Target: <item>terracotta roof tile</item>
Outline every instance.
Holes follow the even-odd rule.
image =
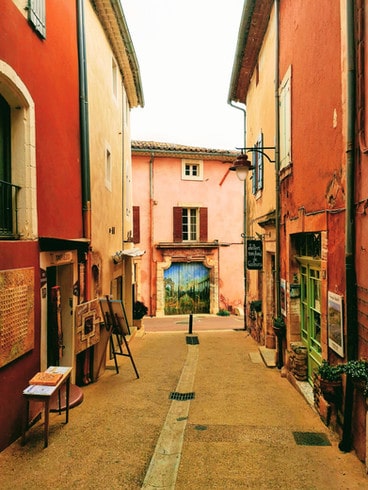
[[[230,161],[235,159],[240,152],[233,150],[214,149],[202,147],[196,147],[172,143],[168,143],[149,141],[143,141],[133,140],[131,143],[132,154],[164,154],[172,156],[183,157],[192,155],[193,156],[199,156],[204,159],[218,159],[222,161]]]

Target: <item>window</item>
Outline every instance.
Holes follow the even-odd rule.
[[[0,95],[0,236],[13,236],[13,195],[14,191],[11,182],[11,114],[10,107],[6,100]]]
[[[110,192],[112,189],[112,167],[111,156],[111,152],[109,148],[106,148],[105,159],[105,186]]]
[[[140,243],[140,207],[138,206],[133,206],[133,242],[136,243]]]
[[[259,191],[263,189],[263,162],[264,156],[262,152],[256,151],[252,151],[252,166],[254,167],[253,171],[252,180],[252,193],[255,194]],[[263,134],[261,133],[254,147],[255,150],[263,148]]]
[[[2,61],[0,65],[0,239],[35,239],[37,234],[36,166],[35,147],[36,149],[35,130],[36,126],[35,119],[34,103],[30,94],[25,85],[11,66]]]
[[[185,180],[203,180],[203,162],[201,161],[182,160],[182,179]]]
[[[291,161],[291,66],[287,72],[281,85],[279,97],[280,97],[279,103],[280,107],[279,115],[280,119],[280,168],[282,169],[290,165]]]
[[[173,209],[174,217],[173,236],[173,241],[176,242],[192,241],[207,242],[208,213],[207,208],[187,207],[176,207]]]
[[[112,61],[112,89],[114,97],[117,99],[117,95],[118,79],[118,71],[117,64],[113,58]]]
[[[197,214],[197,209],[193,208],[183,208],[182,211],[182,237],[183,241],[197,241],[197,225],[198,221]]]
[[[45,0],[28,0],[28,20],[35,30],[42,38],[46,39],[46,9]]]

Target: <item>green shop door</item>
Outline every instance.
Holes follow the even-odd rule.
[[[168,269],[164,271],[165,297],[165,314],[168,315],[198,313],[210,313],[210,284],[209,269],[201,263],[173,263]]]
[[[313,381],[313,373],[321,363],[322,359],[321,338],[321,291],[320,266],[312,262],[301,265],[301,334],[302,340],[308,351],[308,380],[312,385]]]

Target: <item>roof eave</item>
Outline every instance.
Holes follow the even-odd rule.
[[[140,106],[144,108],[144,99],[142,87],[139,67],[132,41],[123,11],[119,0],[93,0],[93,2],[96,12],[109,40],[121,73],[123,78],[123,82],[127,95],[130,107],[132,108]]]
[[[259,53],[268,24],[271,11],[272,10],[273,0],[245,0],[239,29],[237,45],[234,60],[228,96],[228,103],[235,102],[245,103],[250,82],[254,69],[256,65]]]

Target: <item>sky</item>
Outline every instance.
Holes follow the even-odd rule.
[[[131,112],[131,135],[133,140],[139,140],[172,143],[216,149],[234,150],[243,146],[243,112],[231,107],[227,102],[244,0],[121,0],[123,9],[139,65],[145,103],[144,108],[134,108]]]

